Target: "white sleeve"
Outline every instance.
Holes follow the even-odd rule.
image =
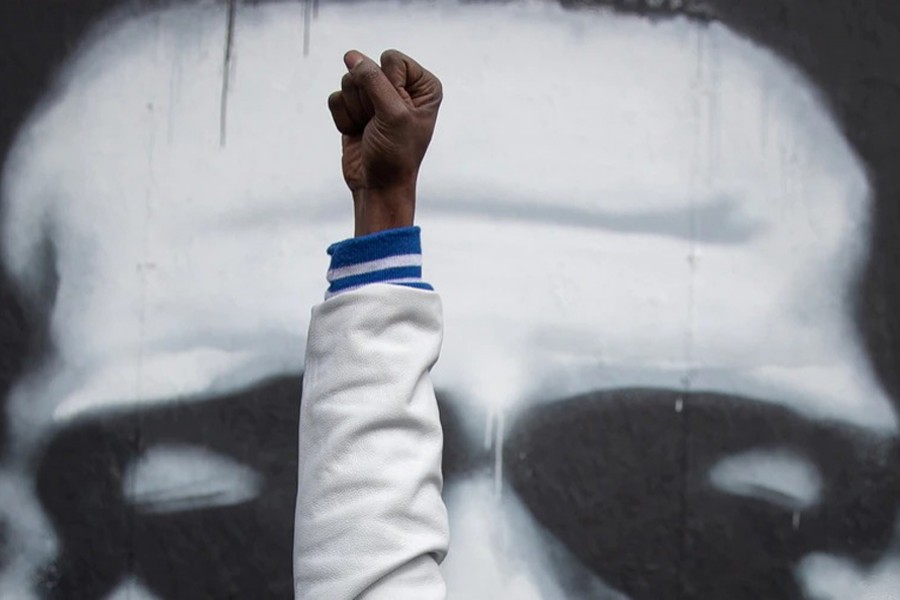
[[[436,292],[379,282],[336,295],[313,308],[308,340],[299,425],[299,467],[294,539],[294,597],[300,600],[438,600],[447,595],[439,566],[448,549],[449,535],[446,510],[441,497],[442,430],[429,372],[438,357],[442,336],[442,313],[440,299]]]

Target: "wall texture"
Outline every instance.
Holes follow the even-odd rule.
[[[900,600],[900,459],[898,448],[900,227],[900,5],[888,0],[621,0],[614,2],[146,2],[13,0],[0,6],[0,259],[0,599],[289,598],[298,404],[308,310],[324,294],[325,246],[351,233],[350,204],[339,170],[339,143],[324,102],[342,74],[341,53],[397,47],[416,57],[444,80],[446,98],[420,181],[426,276],[444,296],[447,339],[435,377],[446,435],[444,475],[453,539],[445,570],[452,599]]]

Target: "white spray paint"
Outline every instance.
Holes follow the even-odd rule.
[[[798,570],[798,576],[808,600],[886,600],[897,597],[900,586],[900,559],[897,555],[885,557],[870,568],[859,566],[849,559],[828,554],[813,554],[803,560]]]
[[[0,573],[0,598],[14,598],[24,600],[38,599],[33,589],[35,574],[38,568],[46,565],[55,557],[58,550],[58,539],[35,497],[34,482],[26,473],[13,471],[7,467],[0,474],[0,509],[4,514],[4,521],[6,538],[3,569]]]
[[[154,594],[135,578],[127,578],[110,593],[106,600],[160,600],[158,596]]]
[[[821,475],[813,463],[793,452],[781,449],[756,449],[735,455],[725,457],[715,464],[709,472],[709,479],[713,486],[727,493],[763,499],[794,510],[793,521],[796,529],[799,525],[799,512],[819,503],[822,491]]]
[[[154,513],[167,513],[216,506],[228,506],[247,502],[258,496],[263,484],[262,477],[251,468],[230,458],[201,447],[177,445],[159,445],[149,449],[127,468],[123,481],[123,491],[125,498],[141,512]]]
[[[481,351],[538,366],[513,385],[527,398],[557,372],[567,371],[567,393],[602,387],[614,372],[635,368],[635,384],[651,379],[677,386],[691,364],[692,388],[751,393],[774,388],[779,401],[804,412],[894,431],[896,423],[889,403],[868,370],[845,303],[846,291],[865,250],[867,183],[855,156],[802,78],[775,58],[720,27],[563,11],[546,3],[510,5],[330,5],[319,13],[320,40],[302,61],[295,25],[303,6],[270,6],[241,11],[234,34],[240,41],[240,67],[229,95],[229,144],[218,149],[215,105],[220,85],[221,6],[182,7],[127,21],[86,45],[64,74],[53,97],[23,130],[4,171],[5,261],[23,288],[38,289],[42,240],[50,236],[58,252],[59,285],[51,331],[63,368],[81,383],[44,401],[33,397],[13,401],[13,413],[40,409],[63,419],[113,403],[157,401],[246,385],[272,373],[299,372],[307,306],[320,298],[325,244],[348,233],[349,206],[337,166],[337,140],[322,103],[341,73],[340,54],[350,44],[370,51],[398,41],[442,76],[448,89],[439,129],[422,174],[421,222],[426,228],[427,272],[446,298],[448,334],[438,384],[466,379]],[[698,38],[717,52],[716,84],[695,89]],[[698,129],[720,140],[714,159],[697,149]],[[140,360],[141,389],[129,383]],[[173,383],[171,359],[184,358]]]
[[[420,223],[424,226],[425,272],[445,298],[446,340],[435,383],[469,409],[488,410],[487,439],[495,454],[490,493],[493,523],[500,533],[466,525],[447,568],[459,598],[562,597],[564,584],[550,576],[542,588],[539,533],[516,520],[515,495],[501,491],[503,432],[523,405],[627,385],[754,395],[813,417],[854,423],[891,436],[898,427],[890,403],[871,373],[846,301],[866,250],[869,185],[857,159],[805,78],[775,57],[718,25],[702,26],[679,19],[659,23],[597,11],[569,12],[547,3],[387,3],[326,5],[319,11],[315,42],[303,57],[304,5],[285,3],[240,9],[234,33],[240,49],[227,95],[227,143],[220,148],[223,5],[176,6],[100,26],[71,60],[41,107],[22,128],[2,173],[3,262],[24,294],[51,306],[52,357],[17,386],[9,403],[12,448],[24,461],[33,443],[71,420],[140,404],[205,398],[252,385],[272,375],[301,372],[308,307],[322,297],[326,244],[350,234],[350,205],[339,171],[339,142],[324,106],[342,71],[340,55],[351,46],[373,53],[397,44],[442,77],[447,92],[437,131],[421,176]],[[0,584],[23,586],[44,555],[31,554],[20,570],[3,572]],[[48,243],[56,250],[56,297],[41,297],[48,266],[41,261]],[[488,511],[448,489],[450,512]],[[34,544],[22,530],[12,540],[16,548]],[[516,547],[531,548],[528,560],[512,560]],[[5,510],[39,512],[31,501]],[[822,571],[805,565],[803,574],[815,580]]]
[[[556,540],[539,526],[514,494],[507,494],[498,500],[490,479],[475,477],[453,487],[446,495],[447,502],[456,509],[449,514],[454,547],[441,567],[448,584],[448,597],[452,600],[507,598],[518,600],[547,600],[565,598],[572,600],[626,600],[625,596],[607,586],[583,566]]]

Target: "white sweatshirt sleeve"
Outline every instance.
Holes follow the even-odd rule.
[[[445,586],[438,566],[447,552],[449,534],[445,507],[441,498],[442,431],[429,372],[439,355],[442,333],[440,296],[422,287],[369,282],[337,293],[313,309],[308,340],[299,425],[299,469],[294,538],[294,597],[303,600],[433,600],[446,598]]]

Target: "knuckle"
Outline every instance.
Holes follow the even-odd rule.
[[[387,62],[395,62],[402,59],[404,55],[399,51],[393,48],[390,48],[381,53],[380,59],[383,64]]]

